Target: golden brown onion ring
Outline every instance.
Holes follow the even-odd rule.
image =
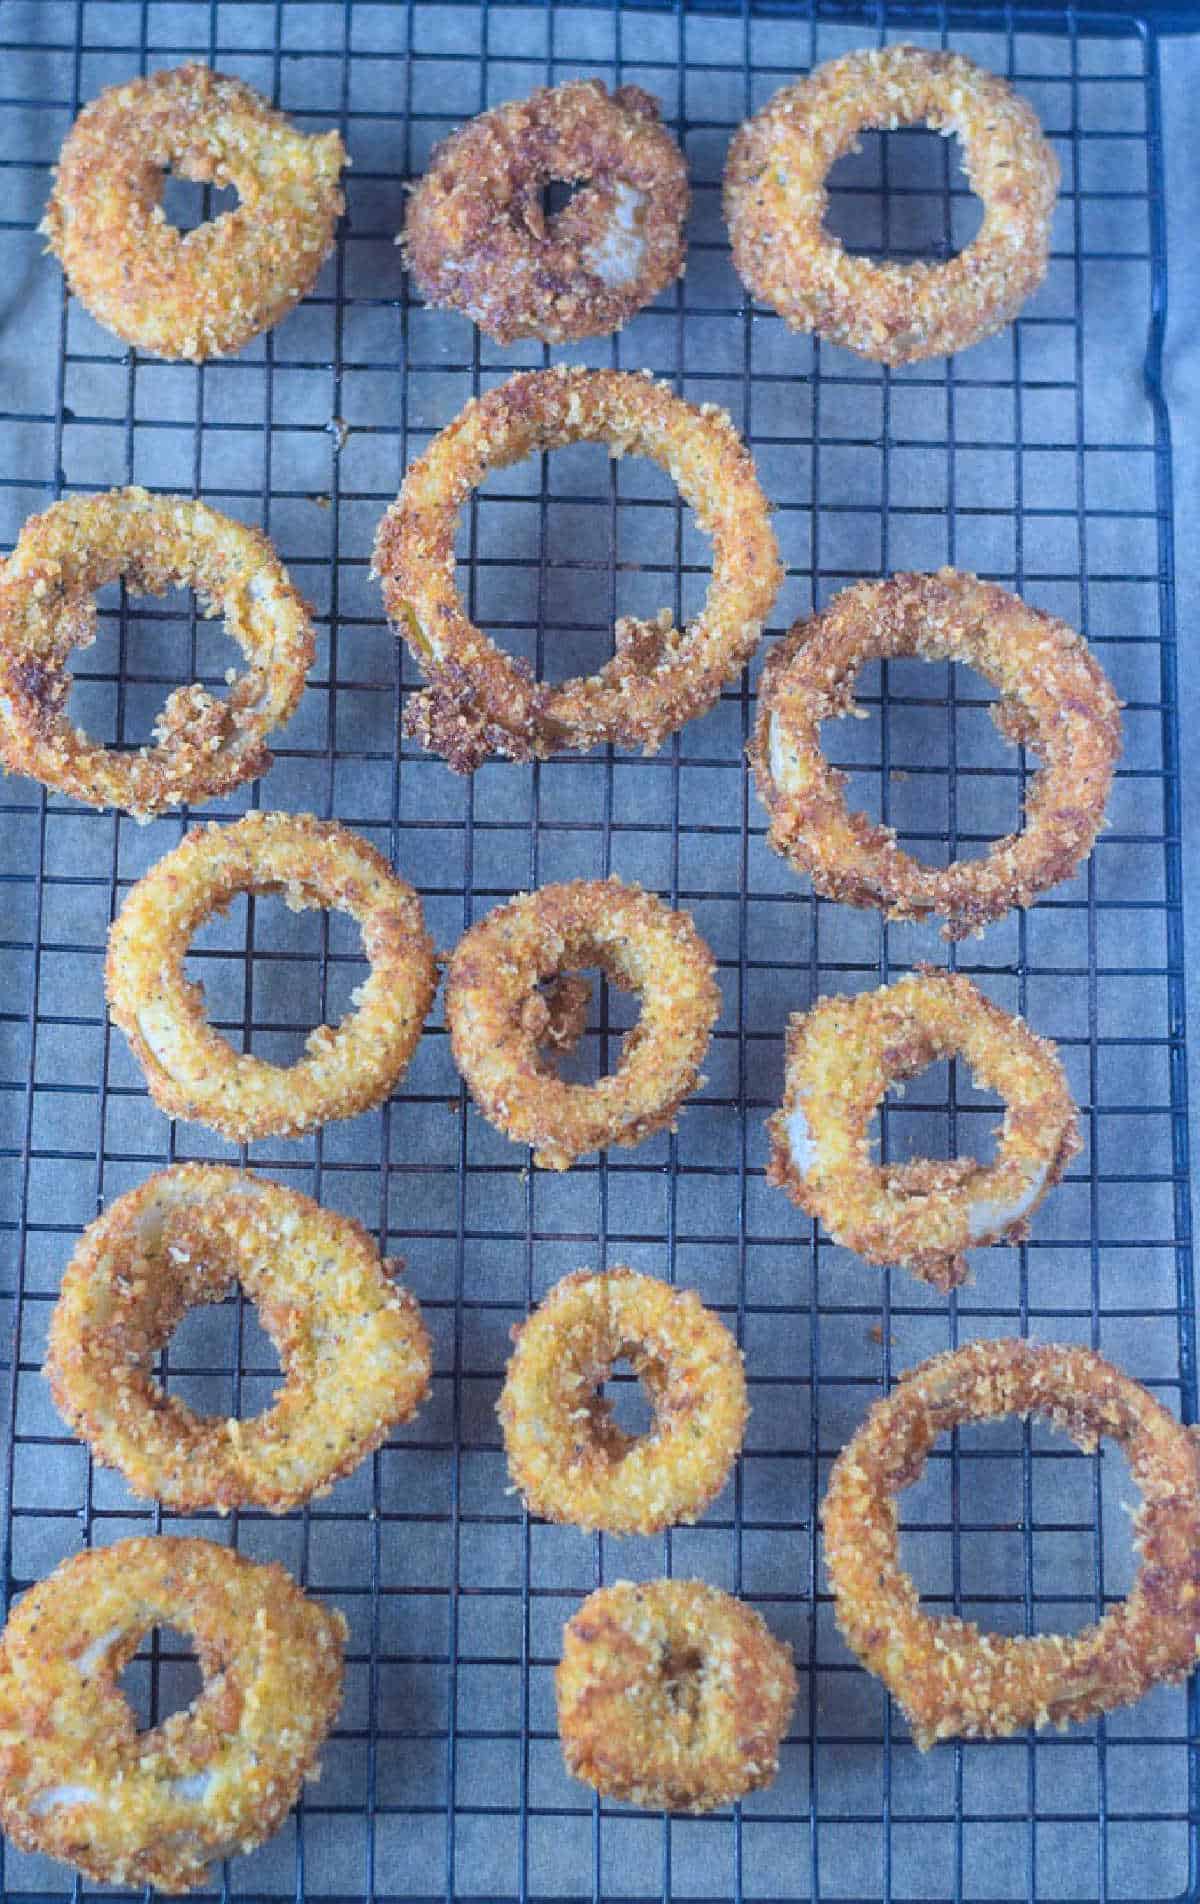
[[[562,367],[517,375],[470,402],[409,468],[400,495],[380,523],[373,557],[389,617],[418,660],[430,684],[406,709],[405,729],[465,774],[496,753],[523,761],[565,748],[587,749],[603,742],[653,753],[670,733],[709,709],[750,658],[782,578],[777,546],[752,460],[727,415],[714,406],[694,407],[645,375]],[[667,471],[713,543],[713,576],[704,605],[692,624],[679,631],[665,608],[652,621],[624,618],[617,624],[615,657],[596,673],[551,687],[533,680],[528,667],[503,654],[467,617],[455,582],[455,532],[459,509],[489,471],[576,441],[606,442],[612,455],[645,455]]]
[[[834,1592],[838,1625],[849,1646],[901,1704],[921,1750],[946,1737],[1002,1737],[1027,1726],[1067,1725],[1137,1700],[1156,1683],[1182,1680],[1194,1667],[1200,1647],[1200,1498],[1195,1431],[1185,1428],[1143,1387],[1087,1348],[1013,1340],[982,1340],[930,1359],[904,1377],[890,1396],[877,1404],[836,1460],[822,1509],[826,1563]],[[919,1479],[934,1441],[958,1424],[1031,1414],[1045,1418],[1090,1452],[1105,1437],[1122,1445],[1143,1501],[1134,1525],[1141,1563],[1129,1596],[1080,1633],[1016,1637],[982,1632],[972,1621],[922,1613],[916,1586],[899,1564],[897,1492]]]
[[[337,823],[317,821],[312,815],[253,812],[229,827],[214,823],[194,829],[130,891],[110,931],[105,979],[112,1018],[129,1040],[156,1104],[170,1116],[205,1123],[234,1142],[248,1142],[271,1134],[294,1135],[372,1107],[387,1097],[411,1059],[436,988],[434,953],[418,896],[375,848]],[[371,971],[356,995],[356,1006],[336,1029],[322,1023],[309,1035],[307,1056],[287,1068],[235,1050],[205,1019],[202,989],[185,978],[184,960],[195,930],[239,893],[281,893],[294,911],[316,906],[344,911],[359,923]]]
[[[633,1145],[673,1122],[683,1099],[700,1085],[699,1069],[722,1004],[712,955],[687,913],[669,910],[656,896],[612,879],[545,886],[494,910],[466,933],[449,961],[444,1005],[454,1060],[482,1114],[514,1140],[532,1145],[538,1166],[564,1170],[581,1154],[613,1145]],[[590,1086],[563,1082],[542,1054],[551,1014],[538,992],[540,982],[586,966],[599,966],[616,985],[641,993],[641,1019],[625,1037],[617,1069]]]
[[[163,358],[198,361],[235,351],[277,323],[310,291],[333,244],[334,226],[345,205],[337,183],[347,155],[337,132],[306,137],[251,86],[194,63],[109,87],[82,111],[64,142],[42,228],[72,290],[96,319],[127,342]],[[166,171],[190,180],[238,190],[238,207],[183,233],[161,211]]]
[[[967,1277],[966,1248],[1021,1240],[1028,1234],[1028,1220],[1080,1147],[1074,1103],[1055,1047],[984,997],[966,976],[923,965],[896,983],[869,993],[824,998],[789,1021],[784,1101],[767,1123],[772,1148],[766,1176],[810,1214],[820,1218],[833,1238],[873,1263],[899,1265],[944,1291]],[[976,1084],[1005,1098],[1005,1112],[994,1161],[986,1166],[969,1159],[878,1165],[871,1159],[870,1124],[888,1088],[957,1053],[966,1058]]]
[[[64,1860],[98,1882],[184,1892],[208,1883],[210,1862],[258,1847],[280,1826],[309,1776],[340,1704],[345,1620],[306,1596],[280,1565],[258,1565],[203,1539],[136,1537],[75,1554],[18,1600],[0,1642],[0,1821],[15,1845]],[[205,1683],[190,1707],[143,1733],[117,1681],[147,1633],[160,1624],[187,1632],[194,1644]]]
[[[753,760],[758,788],[770,815],[769,841],[828,898],[882,910],[891,918],[945,917],[944,938],[974,935],[1014,905],[1024,907],[1073,872],[1090,851],[1099,831],[1121,742],[1120,702],[1082,638],[1061,621],[1028,606],[1001,588],[950,568],[931,574],[898,574],[881,583],[859,583],[837,595],[823,612],[795,626],[767,660],[761,683]],[[911,655],[930,661],[960,661],[977,669],[1003,696],[993,716],[1002,733],[1031,747],[1045,762],[1028,791],[1023,830],[996,840],[983,857],[936,867],[917,861],[897,846],[895,832],[847,809],[843,791],[847,776],[831,767],[820,748],[820,722],[854,712],[853,687],[866,661]]]
[[[398,1284],[399,1261],[383,1262],[363,1226],[291,1189],[225,1165],[194,1163],[173,1166],[117,1199],[85,1231],[66,1271],[52,1320],[46,1372],[57,1407],[99,1460],[120,1470],[135,1493],[184,1509],[257,1505],[281,1513],[326,1492],[386,1438],[391,1426],[410,1420],[429,1391],[431,1348],[416,1300]],[[202,1417],[154,1380],[153,1360],[190,1307],[222,1300],[235,1281],[256,1305],[262,1325],[278,1350],[284,1381],[270,1408],[252,1419]]]
[[[965,349],[1009,324],[1045,277],[1060,165],[1032,109],[1005,81],[960,54],[899,45],[855,52],[827,62],[777,93],[734,137],[726,163],[724,199],[736,270],[753,295],[774,307],[793,330],[813,332],[872,359],[896,366]],[[975,240],[943,264],[852,258],[823,223],[828,205],[826,179],[835,161],[856,148],[863,130],[918,124],[961,139],[968,183],[984,204],[985,217]]]
[[[557,344],[614,332],[682,273],[689,197],[686,163],[677,145],[659,123],[659,102],[637,86],[622,86],[609,95],[601,81],[574,80],[482,113],[440,145],[410,200],[403,240],[408,263],[426,302],[463,312],[500,344],[529,336]],[[548,219],[542,194],[553,179],[577,186],[566,207]]]

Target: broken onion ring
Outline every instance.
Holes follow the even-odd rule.
[[[649,1808],[699,1813],[723,1806],[772,1781],[778,1769],[778,1749],[790,1723],[797,1687],[790,1647],[776,1638],[753,1607],[699,1580],[658,1579],[635,1584],[625,1581],[599,1589],[587,1598],[564,1627],[562,1658],[556,1672],[558,1726],[568,1771],[604,1796]]]
[[[85,1231],[66,1271],[52,1320],[46,1372],[57,1407],[99,1460],[120,1470],[134,1492],[180,1509],[258,1505],[280,1513],[325,1493],[385,1439],[391,1427],[410,1420],[430,1390],[431,1346],[415,1300],[398,1285],[399,1262],[382,1263],[373,1240],[359,1224],[291,1189],[224,1165],[190,1163],[166,1169],[117,1199]],[[235,1280],[254,1303],[280,1358],[285,1380],[270,1409],[251,1420],[202,1417],[153,1379],[153,1360],[190,1307],[222,1300]]]
[[[646,1533],[698,1520],[724,1486],[742,1442],[748,1411],[741,1353],[728,1328],[689,1291],[617,1266],[603,1274],[582,1269],[558,1281],[529,1320],[513,1330],[514,1347],[498,1407],[511,1477],[531,1512],[553,1521],[616,1534]],[[651,1400],[655,1421],[644,1435],[632,1437],[618,1427],[600,1390],[621,1359],[628,1360]]]
[[[405,729],[465,774],[496,753],[523,761],[565,748],[585,750],[602,742],[654,752],[668,735],[713,705],[753,652],[782,578],[777,546],[751,457],[726,414],[710,404],[697,409],[645,375],[559,366],[517,375],[470,402],[409,467],[401,491],[378,527],[372,566],[382,580],[387,615],[419,660],[430,684],[406,708]],[[667,471],[713,543],[713,576],[703,608],[688,628],[676,629],[666,608],[653,621],[623,618],[616,629],[616,654],[599,672],[551,687],[533,680],[527,667],[504,655],[467,617],[455,582],[455,530],[459,509],[489,470],[577,441],[606,442],[613,456],[645,455]]]
[[[673,1123],[681,1102],[700,1084],[699,1068],[722,1005],[713,956],[685,912],[670,910],[654,895],[613,879],[546,886],[497,908],[466,933],[451,956],[446,979],[445,1010],[454,1060],[482,1114],[514,1140],[532,1145],[537,1166],[565,1170],[579,1155],[611,1145],[633,1145]],[[541,1053],[547,1027],[537,987],[544,980],[589,964],[600,967],[616,985],[642,993],[642,1016],[626,1035],[617,1069],[589,1086],[561,1081]]]
[[[1055,1047],[983,996],[965,975],[921,965],[914,973],[872,993],[822,998],[806,1013],[793,1015],[788,1027],[785,1093],[782,1106],[768,1121],[771,1149],[766,1177],[825,1225],[833,1239],[874,1264],[897,1264],[943,1291],[966,1279],[966,1248],[1024,1240],[1028,1220],[1080,1147],[1075,1108]],[[890,1084],[916,1076],[934,1062],[958,1053],[966,1057],[977,1085],[995,1091],[1007,1101],[994,1162],[986,1166],[969,1159],[878,1165],[870,1157],[869,1126]]]
[[[305,815],[253,812],[228,827],[213,823],[194,829],[132,888],[110,930],[105,980],[112,1018],[130,1041],[156,1104],[169,1115],[206,1124],[237,1143],[272,1135],[297,1135],[332,1119],[350,1117],[386,1099],[412,1056],[436,988],[434,953],[418,896],[375,848],[340,825]],[[295,910],[317,907],[342,909],[359,923],[371,972],[356,994],[356,1007],[336,1029],[321,1024],[308,1036],[308,1055],[287,1068],[235,1050],[204,1018],[202,989],[185,977],[184,960],[192,937],[200,924],[239,893],[277,893]]]
[[[191,498],[152,495],[135,486],[100,495],[67,497],[25,523],[11,556],[0,569],[0,756],[10,772],[25,773],[94,805],[112,804],[144,820],[171,807],[225,793],[266,771],[272,760],[264,736],[291,718],[315,652],[309,613],[267,537]],[[95,591],[123,575],[138,590],[157,595],[180,583],[195,588],[208,615],[224,614],[226,627],[251,664],[222,700],[197,683],[173,690],[156,727],[158,745],[135,752],[116,752],[89,739],[69,718],[66,706],[73,682],[66,664],[72,650],[90,645],[96,634]]]
[[[819,335],[893,367],[965,349],[1007,325],[1045,278],[1060,167],[1033,110],[1004,80],[960,54],[901,45],[857,51],[827,62],[779,92],[739,130],[729,148],[723,199],[737,272],[753,294],[777,310],[791,328]],[[974,241],[944,263],[876,261],[850,256],[823,222],[829,204],[825,181],[835,161],[856,148],[862,130],[918,124],[961,138],[968,183],[984,204],[985,217]]]
[[[883,1680],[908,1717],[921,1750],[949,1737],[999,1737],[1028,1726],[1067,1725],[1139,1699],[1153,1684],[1182,1680],[1200,1655],[1200,1478],[1196,1438],[1146,1389],[1086,1347],[985,1339],[934,1357],[904,1376],[889,1397],[875,1404],[865,1422],[836,1459],[822,1510],[825,1552],[840,1632],[864,1665]],[[922,1613],[915,1584],[899,1565],[897,1492],[919,1479],[935,1439],[960,1424],[1033,1414],[1043,1416],[1089,1452],[1107,1437],[1123,1446],[1143,1501],[1134,1524],[1141,1561],[1127,1598],[1078,1634],[1018,1637],[982,1632],[972,1621]]]
[[[659,102],[636,86],[621,86],[610,97],[602,82],[588,78],[534,91],[529,98],[482,112],[438,147],[409,204],[402,244],[425,302],[463,312],[500,344],[529,336],[558,344],[614,332],[682,273],[689,197],[686,163],[676,143],[659,123]],[[548,218],[542,194],[553,179],[578,186],[564,208]]]
[[[14,1844],[62,1859],[98,1882],[184,1892],[206,1883],[210,1862],[260,1846],[283,1822],[315,1764],[341,1699],[346,1621],[307,1596],[281,1566],[256,1564],[203,1539],[134,1537],[73,1555],[18,1600],[0,1641],[0,1820]],[[117,1681],[150,1629],[168,1624],[192,1636],[205,1684],[191,1706],[143,1732]]]
[[[311,290],[333,245],[335,223],[345,207],[337,184],[347,156],[337,131],[306,137],[250,85],[197,64],[184,64],[107,88],[79,114],[63,146],[41,231],[63,266],[70,288],[96,319],[133,346],[167,359],[199,361],[234,352],[277,323]],[[166,219],[161,206],[166,170],[188,179],[239,191],[237,207],[184,233]]]
[[[897,574],[882,583],[859,583],[839,593],[823,612],[795,626],[765,662],[751,759],[770,818],[769,841],[827,897],[862,907],[877,906],[893,919],[944,916],[943,937],[974,935],[1013,906],[1027,907],[1045,890],[1069,876],[1089,853],[1101,826],[1120,743],[1120,702],[1082,638],[1057,618],[1030,607],[998,586],[946,567],[934,574]],[[995,840],[984,857],[938,868],[919,862],[897,846],[895,832],[847,809],[843,792],[847,776],[831,767],[820,748],[820,722],[854,712],[853,682],[866,660],[906,655],[963,662],[977,668],[1002,694],[993,718],[1002,733],[1031,747],[1045,762],[1028,791],[1023,831]]]

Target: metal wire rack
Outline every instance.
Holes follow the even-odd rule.
[[[726,1005],[704,1088],[674,1135],[555,1176],[537,1173],[468,1108],[435,1019],[401,1088],[382,1112],[249,1152],[251,1162],[362,1218],[403,1255],[439,1345],[434,1400],[330,1498],[279,1522],[253,1512],[181,1524],[287,1564],[351,1620],[348,1698],[319,1783],[273,1843],[227,1868],[225,1891],[248,1897],[1097,1899],[1195,1895],[1200,1794],[1196,1697],[1176,1689],[1072,1734],[916,1753],[899,1718],[838,1644],[820,1571],[816,1511],[828,1463],[876,1394],[920,1355],[979,1333],[1025,1332],[1101,1346],[1192,1420],[1196,1406],[1188,1192],[1169,431],[1158,368],[1167,294],[1154,22],[1084,7],[872,5],[325,4],[325,0],[8,0],[1,14],[0,537],[63,491],[131,481],[195,492],[267,529],[318,612],[322,646],[308,693],[252,803],[333,814],[378,842],[420,887],[441,944],[514,889],[613,869],[689,908],[719,955]],[[696,198],[687,277],[618,338],[555,356],[653,371],[733,410],[775,503],[789,577],[771,633],[854,577],[948,561],[992,575],[1085,629],[1127,702],[1127,747],[1104,840],[1073,882],[950,955],[934,934],[821,903],[769,853],[743,764],[752,681],[649,761],[607,754],[485,769],[466,785],[395,737],[413,672],[388,633],[366,568],[372,531],[408,460],[469,396],[542,350],[493,347],[466,323],[412,301],[391,239],[433,140],[483,106],[580,72],[649,86],[687,148]],[[1047,285],[1008,333],[957,358],[892,374],[787,331],[744,301],[724,244],[718,180],[730,129],[789,77],[846,46],[906,36],[958,47],[1011,76],[1037,107],[1063,158],[1064,186]],[[175,1520],[135,1500],[63,1432],[39,1372],[47,1316],[76,1233],[101,1204],[169,1159],[232,1154],[201,1128],[167,1126],[102,1010],[104,933],[131,880],[179,839],[184,819],[138,826],[14,782],[0,802],[0,1146],[4,1247],[3,1590],[15,1594],[72,1550]],[[779,1094],[784,1018],[822,990],[871,988],[921,958],[950,959],[1061,1044],[1082,1109],[1086,1151],[1019,1251],[980,1252],[977,1281],[948,1300],[848,1258],[764,1185],[762,1119]],[[103,85],[193,55],[246,76],[309,126],[339,125],[354,159],[340,244],[313,297],[240,358],[194,370],[130,353],[69,301],[35,234],[55,153],[78,107]],[[493,1410],[512,1322],[566,1269],[625,1260],[698,1286],[744,1342],[755,1413],[737,1478],[699,1528],[623,1543],[529,1523],[509,1495]],[[666,1571],[701,1574],[750,1598],[795,1645],[803,1690],[777,1784],[730,1814],[669,1820],[594,1801],[561,1770],[550,1683],[562,1619],[597,1582]],[[689,610],[705,587],[705,549],[666,483],[580,448],[502,474],[470,510],[461,555],[472,613],[543,669],[594,665],[616,613]],[[905,1550],[929,1599],[1014,1631],[1078,1626],[1122,1592],[1130,1571],[1119,1461],[1079,1456],[1038,1428],[957,1435],[906,1502]],[[863,799],[926,856],[968,854],[1016,819],[1026,763],[992,732],[980,683],[958,671],[894,663],[864,687],[866,722],[829,732]],[[268,1057],[296,1052],[309,1026],[344,1009],[363,964],[340,922],[256,902],[213,924],[193,957],[218,1023]],[[112,595],[73,701],[92,732],[137,745],[170,683],[220,679],[229,652],[189,602]],[[968,234],[971,200],[945,141],[892,133],[834,175],[838,229],[861,248],[943,253]],[[251,1312],[235,1301],[187,1320],[164,1359],[164,1380],[199,1407],[250,1412],[271,1392],[272,1358]],[[940,1067],[883,1112],[886,1155],[981,1145],[992,1111],[964,1074]],[[154,1717],[190,1693],[186,1647],[157,1633],[131,1675],[131,1695]],[[83,1892],[60,1867],[6,1848],[2,1884],[11,1899]],[[585,1061],[604,1069],[624,1006],[599,987]],[[207,216],[212,200],[173,182],[172,216]]]

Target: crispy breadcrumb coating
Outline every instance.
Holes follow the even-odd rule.
[[[574,80],[480,114],[439,146],[410,201],[403,240],[407,261],[426,302],[463,312],[500,344],[529,336],[557,344],[614,332],[683,272],[689,193],[684,155],[659,122],[659,102],[637,86],[622,86],[609,95],[601,81]],[[542,196],[552,179],[578,187],[564,208],[548,218]]]
[[[102,494],[69,496],[26,522],[11,556],[0,568],[0,756],[9,771],[28,774],[93,805],[114,804],[143,820],[174,806],[225,793],[265,772],[272,760],[264,736],[288,720],[298,704],[315,648],[309,612],[266,536],[196,501],[131,487]],[[135,590],[157,595],[181,583],[196,590],[207,617],[221,616],[251,665],[220,699],[197,682],[171,692],[155,729],[158,745],[129,753],[115,752],[92,740],[68,718],[69,654],[96,639],[96,590],[122,575]]]
[[[451,957],[446,978],[445,1011],[454,1060],[482,1114],[513,1139],[533,1146],[536,1165],[562,1171],[584,1153],[613,1145],[634,1145],[657,1130],[672,1127],[681,1103],[702,1081],[698,1072],[722,1004],[712,955],[686,912],[669,910],[656,896],[613,878],[546,886],[497,908],[465,934]],[[547,1028],[539,986],[544,979],[587,965],[600,967],[616,985],[641,993],[641,1017],[624,1038],[618,1067],[591,1086],[563,1082],[542,1054]]]
[[[470,402],[409,467],[400,494],[379,525],[373,559],[389,618],[416,656],[430,684],[406,708],[405,729],[465,774],[493,754],[526,761],[567,747],[584,750],[604,742],[654,753],[668,735],[711,707],[753,652],[783,576],[766,502],[750,456],[727,415],[712,405],[693,407],[646,374],[561,367],[519,374]],[[467,617],[456,585],[455,534],[459,509],[489,471],[575,441],[605,442],[612,456],[646,455],[669,474],[713,544],[713,575],[705,603],[691,625],[677,630],[667,609],[648,621],[625,617],[617,624],[615,656],[595,674],[551,686],[534,681],[528,667],[503,654]]]
[[[1156,1683],[1180,1681],[1193,1669],[1200,1649],[1200,1480],[1195,1432],[1182,1426],[1145,1388],[1087,1348],[1013,1340],[981,1340],[931,1359],[906,1375],[888,1398],[878,1403],[835,1462],[822,1511],[826,1563],[835,1595],[838,1624],[848,1645],[902,1705],[921,1750],[944,1738],[1005,1736],[1023,1728],[1079,1722],[1138,1699]],[[1047,1419],[1090,1452],[1106,1437],[1123,1445],[1143,1501],[1134,1523],[1141,1564],[1131,1592],[1098,1622],[1073,1635],[1005,1636],[983,1632],[970,1620],[922,1613],[916,1586],[899,1564],[897,1492],[919,1479],[934,1441],[957,1424],[1032,1413]]]
[[[863,907],[878,907],[893,919],[944,917],[943,936],[953,940],[977,933],[1013,906],[1029,907],[1043,891],[1070,876],[1090,851],[1100,830],[1121,742],[1120,700],[1081,637],[1062,621],[971,575],[945,567],[934,574],[898,573],[882,583],[860,583],[840,592],[822,613],[795,625],[764,665],[752,758],[758,790],[770,814],[769,842],[828,898]],[[846,775],[831,767],[821,749],[820,722],[856,712],[852,689],[865,662],[899,656],[967,663],[984,675],[1003,696],[992,715],[1002,734],[1031,748],[1045,762],[1028,789],[1023,830],[996,840],[983,857],[936,867],[917,861],[897,845],[895,831],[846,808]]]
[[[228,827],[213,823],[194,829],[132,888],[110,930],[105,981],[112,1018],[130,1041],[156,1104],[169,1115],[206,1124],[237,1143],[272,1135],[296,1135],[333,1119],[350,1117],[384,1100],[408,1066],[437,987],[434,951],[418,896],[374,847],[342,826],[303,815],[254,811]],[[239,893],[281,893],[293,911],[314,907],[343,910],[359,923],[371,972],[355,994],[355,1007],[336,1029],[322,1023],[308,1036],[306,1057],[284,1068],[233,1048],[205,1019],[202,988],[185,977],[184,960],[197,927]]]
[[[514,1348],[498,1407],[511,1476],[531,1512],[550,1520],[618,1534],[647,1533],[700,1518],[724,1485],[742,1442],[749,1411],[740,1349],[726,1326],[689,1291],[617,1266],[602,1274],[583,1268],[556,1284],[533,1315],[513,1331]],[[646,1434],[632,1438],[617,1426],[601,1388],[621,1359],[627,1359],[649,1395],[655,1418]]]
[[[790,1647],[775,1638],[759,1614],[748,1605],[698,1580],[659,1579],[637,1584],[621,1581],[592,1593],[566,1625],[556,1683],[559,1732],[568,1771],[604,1796],[649,1808],[702,1813],[728,1804],[773,1780],[778,1768],[778,1747],[790,1723],[797,1687]]]
[[[333,244],[335,224],[344,208],[338,177],[348,161],[338,132],[306,137],[249,85],[195,63],[108,87],[80,113],[63,146],[41,230],[65,271],[71,289],[96,319],[127,342],[163,358],[197,361],[234,352],[277,323],[310,291]],[[238,190],[239,206],[185,233],[167,221],[161,206],[166,170],[190,180]]]
[[[925,965],[890,986],[859,995],[828,997],[789,1020],[784,1104],[768,1121],[771,1150],[766,1177],[823,1224],[834,1239],[875,1264],[898,1264],[944,1292],[966,1279],[968,1247],[1024,1240],[1030,1217],[1080,1148],[1075,1106],[1055,1047],[990,1001],[963,975]],[[994,1162],[986,1166],[968,1158],[880,1165],[872,1161],[870,1124],[888,1088],[957,1053],[966,1058],[977,1086],[995,1091],[1006,1103]]]
[[[136,1537],[73,1555],[17,1601],[0,1642],[0,1822],[15,1845],[59,1858],[99,1882],[182,1893],[210,1882],[209,1863],[260,1846],[280,1826],[306,1781],[318,1777],[317,1757],[341,1701],[345,1620],[306,1596],[280,1565],[257,1565],[204,1539]],[[148,1631],[167,1623],[191,1635],[205,1683],[191,1706],[143,1733],[117,1681]]]
[[[897,45],[835,58],[778,92],[734,137],[726,163],[724,201],[736,270],[753,295],[774,307],[794,330],[814,332],[871,359],[898,366],[962,350],[1009,324],[1045,277],[1060,169],[1032,108],[1003,80],[960,54]],[[975,240],[944,264],[852,258],[825,225],[827,176],[838,159],[856,148],[862,130],[920,124],[962,140],[968,183],[984,204],[985,216]]]
[[[224,1165],[176,1164],[119,1198],[86,1229],[67,1269],[52,1319],[46,1373],[58,1409],[101,1461],[120,1470],[135,1493],[157,1498],[178,1509],[261,1506],[280,1513],[322,1494],[385,1440],[391,1426],[410,1420],[430,1390],[431,1347],[416,1300],[399,1285],[400,1262],[383,1262],[363,1226],[287,1187]],[[158,1385],[153,1360],[190,1307],[222,1300],[236,1282],[253,1302],[279,1354],[284,1380],[270,1408],[252,1419],[203,1417]]]

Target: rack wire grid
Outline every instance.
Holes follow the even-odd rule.
[[[820,1568],[817,1507],[830,1460],[899,1370],[946,1344],[1008,1332],[1091,1343],[1194,1416],[1168,420],[1158,372],[1166,293],[1155,29],[1122,13],[916,6],[643,8],[512,5],[7,3],[3,11],[0,534],[64,492],[132,481],[197,493],[268,530],[319,616],[320,652],[306,697],[249,804],[332,814],[375,841],[419,887],[441,945],[516,889],[615,871],[688,908],[719,957],[725,1003],[708,1070],[675,1135],[545,1174],[470,1108],[436,1016],[401,1087],[379,1112],[239,1155],[367,1224],[404,1257],[438,1346],[432,1401],[369,1462],[302,1514],[174,1517],[134,1498],[63,1431],[39,1369],[60,1271],[99,1206],[171,1159],[235,1154],[202,1128],[167,1123],[103,1010],[104,935],[127,889],[198,814],[142,826],[17,781],[3,789],[0,1031],[6,1310],[3,1584],[15,1594],[79,1547],[170,1524],[282,1561],[350,1619],[347,1699],[318,1783],[274,1841],[225,1868],[222,1894],[268,1898],[1142,1899],[1196,1892],[1196,1699],[1176,1688],[1071,1733],[916,1751],[897,1712],[839,1644]],[[396,736],[415,672],[386,627],[367,565],[373,529],[410,459],[474,392],[547,355],[539,346],[494,347],[464,320],[419,306],[391,240],[434,140],[483,107],[582,72],[650,87],[687,150],[695,197],[687,276],[621,334],[553,357],[656,371],[689,397],[727,405],[752,444],[789,569],[770,635],[854,578],[948,561],[993,576],[1084,629],[1126,701],[1126,745],[1104,838],[1073,881],[964,946],[823,902],[768,850],[742,756],[754,710],[752,677],[650,759],[599,754],[485,768],[467,783]],[[805,337],[747,303],[729,264],[718,194],[731,129],[792,75],[847,47],[902,37],[959,48],[1014,79],[1052,135],[1065,172],[1047,284],[1008,331],[960,356],[892,373]],[[1020,1249],[976,1253],[977,1280],[947,1299],[840,1251],[764,1183],[763,1118],[780,1097],[784,1019],[822,991],[870,989],[924,957],[951,962],[1060,1043],[1081,1108],[1085,1150]],[[246,77],[311,128],[339,125],[354,160],[340,242],[312,297],[240,357],[194,369],[130,352],[69,300],[35,233],[56,152],[80,104],[107,84],[194,55]],[[754,1412],[738,1474],[700,1526],[619,1542],[531,1521],[510,1492],[493,1411],[513,1325],[563,1271],[624,1261],[699,1288],[743,1342]],[[777,1782],[730,1812],[670,1820],[597,1800],[562,1769],[551,1684],[563,1619],[602,1580],[694,1572],[749,1599],[795,1647],[801,1691]],[[461,572],[473,616],[556,675],[596,665],[617,613],[693,609],[706,584],[706,547],[658,471],[580,446],[499,474],[466,515]],[[1067,1630],[1102,1612],[1131,1579],[1127,1470],[1012,1422],[956,1435],[905,1501],[904,1552],[929,1600],[1008,1631]],[[928,858],[974,853],[1017,819],[1027,764],[992,729],[984,685],[964,671],[898,661],[864,682],[863,719],[826,728],[864,803]],[[248,1049],[286,1060],[319,1018],[337,1018],[364,968],[344,920],[255,901],[206,929],[191,960],[217,1022]],[[142,743],[169,684],[198,677],[219,686],[233,645],[181,595],[161,603],[109,594],[97,644],[80,660],[73,704],[93,732]],[[973,204],[948,143],[916,131],[872,138],[834,174],[836,224],[857,247],[940,256],[970,233]],[[252,1412],[277,1377],[252,1311],[234,1300],[188,1317],[163,1360],[167,1387],[207,1410]],[[951,1065],[932,1070],[882,1115],[885,1155],[985,1149],[995,1105]],[[126,1682],[154,1718],[191,1695],[195,1668],[180,1637],[157,1632]],[[14,1900],[98,1889],[8,1846],[2,1885]],[[629,1007],[599,987],[581,1072],[606,1068]],[[172,180],[167,210],[186,224],[224,202]]]

